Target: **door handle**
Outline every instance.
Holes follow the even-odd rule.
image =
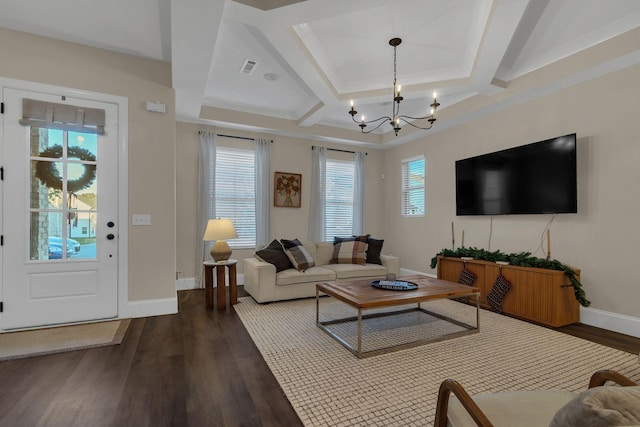
[[[109,234],[106,236],[108,240],[113,240],[115,238],[114,234]]]

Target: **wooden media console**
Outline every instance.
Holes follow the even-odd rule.
[[[490,261],[472,260],[465,260],[455,257],[438,256],[437,271],[437,278],[457,283],[463,266],[475,273],[478,277],[472,286],[480,288],[480,305],[484,308],[490,308],[486,298],[496,279],[500,273],[511,282],[512,287],[503,301],[503,313],[518,318],[553,327],[558,327],[579,322],[580,318],[579,304],[574,295],[574,289],[569,280],[562,271],[506,265],[500,265]],[[577,279],[580,280],[580,270],[575,270]]]

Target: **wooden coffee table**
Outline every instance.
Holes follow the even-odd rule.
[[[337,282],[321,283],[316,285],[316,325],[339,342],[359,358],[421,345],[429,342],[433,342],[479,332],[479,303],[480,289],[455,283],[423,276],[409,276],[396,279],[417,284],[419,289],[404,291],[378,289],[371,285],[372,280],[359,280],[348,282]],[[362,339],[362,324],[365,319],[376,318],[401,314],[409,312],[418,312],[426,314],[458,326],[459,331],[436,337],[421,338],[411,341],[363,352]],[[474,326],[438,313],[424,309],[420,303],[435,300],[449,298],[454,298],[475,295],[476,307],[476,325]],[[320,294],[326,294],[347,304],[357,310],[357,316],[320,321]],[[348,322],[357,322],[357,344],[354,346],[338,334],[331,330],[331,326]],[[415,307],[387,311],[363,315],[363,310],[399,306],[408,304]]]

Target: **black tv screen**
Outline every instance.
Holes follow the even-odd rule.
[[[565,213],[577,213],[576,133],[518,147],[456,161],[456,212],[457,216],[470,215],[538,214]]]

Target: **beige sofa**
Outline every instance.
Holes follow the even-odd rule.
[[[248,258],[244,260],[244,288],[258,303],[262,303],[316,296],[315,285],[322,282],[337,281],[346,281],[360,279],[369,279],[373,280],[387,277],[387,273],[392,273],[399,277],[400,263],[397,257],[386,255],[380,257],[383,265],[373,264],[358,265],[354,264],[329,264],[333,253],[333,244],[328,242],[303,242],[304,246],[313,258],[315,262],[315,266],[303,272],[290,268],[277,273],[274,265],[255,258]]]

